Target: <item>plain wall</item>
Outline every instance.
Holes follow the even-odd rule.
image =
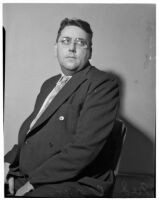
[[[121,81],[122,93],[120,114],[126,122],[128,129],[126,141],[124,148],[120,170],[125,172],[137,172],[154,173],[155,115],[155,24],[155,5],[137,4],[122,4],[40,4],[3,4],[3,22],[6,33],[5,86],[4,147],[6,153],[17,141],[18,131],[25,118],[32,112],[36,97],[40,89],[41,84],[48,78],[60,72],[59,66],[54,54],[54,45],[59,25],[62,19],[66,17],[74,17],[84,19],[90,23],[94,33],[93,42],[93,51],[91,64],[102,70],[111,72],[117,75]]]

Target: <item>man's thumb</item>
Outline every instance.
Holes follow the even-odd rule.
[[[14,178],[12,177],[8,180],[9,187],[9,191],[13,196],[14,192]]]

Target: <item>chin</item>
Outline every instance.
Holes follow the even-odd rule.
[[[79,68],[78,67],[77,65],[73,65],[69,64],[68,66],[68,64],[64,67],[66,70],[75,71]]]

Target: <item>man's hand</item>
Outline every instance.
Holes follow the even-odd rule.
[[[4,165],[4,183],[7,183],[7,179],[6,178],[8,174],[9,170],[10,163],[5,162]]]
[[[30,183],[29,181],[25,183],[22,187],[18,189],[15,195],[16,196],[24,196],[25,194],[26,193],[34,189],[34,188]]]
[[[12,194],[13,196],[14,192],[14,177],[10,177],[8,180],[9,190],[10,194]]]

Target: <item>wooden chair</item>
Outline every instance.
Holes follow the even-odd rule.
[[[111,159],[110,160],[111,165],[110,168],[114,171],[115,179],[116,181],[116,177],[118,173],[119,169],[119,168],[121,157],[122,148],[125,141],[127,129],[123,121],[119,119],[118,118],[115,122],[112,132],[110,135],[109,142]],[[110,189],[110,191],[109,196],[112,197],[115,184],[115,181],[114,183]]]

